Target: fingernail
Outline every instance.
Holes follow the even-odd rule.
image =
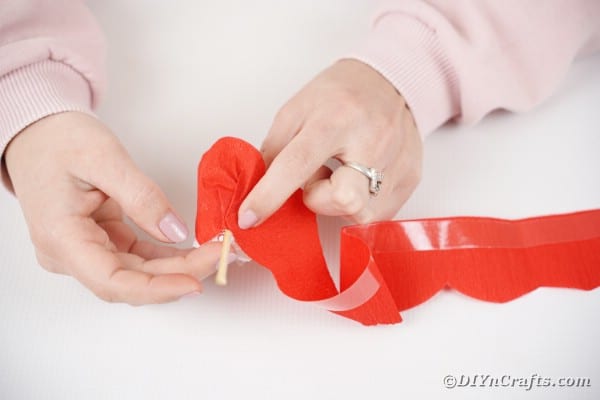
[[[162,233],[171,241],[177,243],[183,241],[187,238],[188,234],[187,228],[183,222],[170,211],[159,223],[159,228]]]
[[[202,293],[199,291],[193,291],[191,292],[186,294],[180,297],[180,299],[186,299],[198,297]]]
[[[238,259],[238,256],[234,253],[229,253],[226,260],[227,264],[231,264],[232,263]],[[218,261],[215,265],[215,269],[217,269],[218,271],[219,263]]]
[[[258,222],[258,218],[256,214],[251,210],[248,210],[238,215],[238,224],[241,229],[247,229],[252,227]]]

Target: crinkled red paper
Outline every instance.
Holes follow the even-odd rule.
[[[237,243],[251,258],[271,271],[281,291],[291,298],[310,302],[367,325],[396,323],[401,321],[399,312],[426,301],[444,287],[450,287],[471,297],[490,302],[507,302],[540,287],[559,287],[589,290],[600,286],[600,210],[531,218],[514,221],[479,217],[460,217],[402,221],[392,221],[346,227],[341,230],[340,266],[340,291],[336,289],[322,253],[315,214],[305,207],[300,189],[271,217],[259,226],[248,230],[241,230],[237,224],[237,212],[243,199],[265,172],[265,165],[259,152],[251,145],[239,139],[227,137],[216,142],[202,158],[198,172],[198,207],[196,225],[196,237],[199,243],[209,241],[225,228],[232,231]]]

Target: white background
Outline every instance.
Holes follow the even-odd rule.
[[[424,304],[403,313],[403,324],[368,328],[313,307],[291,301],[280,294],[268,272],[257,266],[238,267],[231,275],[229,287],[217,288],[207,281],[204,296],[170,304],[139,307],[101,302],[70,277],[49,274],[37,265],[17,203],[8,193],[0,193],[0,266],[0,399],[164,399],[247,398],[331,399],[356,398],[506,398],[519,399],[600,398],[600,290],[589,292],[545,288],[507,304],[487,304],[446,290]],[[175,2],[110,0],[90,4],[107,32],[110,48],[110,91],[99,114],[118,134],[142,169],[161,185],[192,228],[195,215],[195,168],[201,155],[219,136],[234,135],[259,145],[278,107],[309,79],[350,48],[367,30],[372,5],[367,1],[189,1]],[[553,97],[527,115],[495,114],[475,127],[445,128],[426,140],[424,176],[421,186],[399,214],[400,218],[470,215],[516,218],[600,207],[600,55],[577,63]],[[449,374],[489,374],[496,376],[590,377],[591,388],[468,388],[444,389],[443,378]],[[334,254],[335,222],[323,227],[328,255]]]

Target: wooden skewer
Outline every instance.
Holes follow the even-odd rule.
[[[222,245],[220,257],[218,264],[217,272],[215,278],[215,283],[220,286],[225,286],[227,283],[227,275],[228,265],[227,261],[230,250],[232,238],[232,231],[225,229],[222,234]]]

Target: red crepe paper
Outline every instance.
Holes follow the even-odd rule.
[[[507,302],[542,286],[573,288],[589,290],[600,286],[600,210],[511,221],[478,217],[461,217],[383,222],[342,228],[340,256],[340,291],[336,289],[322,254],[315,215],[303,205],[301,190],[293,194],[275,214],[256,228],[241,230],[237,224],[237,212],[243,199],[265,172],[265,165],[259,152],[249,144],[237,138],[222,138],[202,157],[198,172],[198,211],[196,225],[196,237],[199,243],[207,242],[225,228],[232,231],[237,243],[251,258],[271,271],[281,291],[292,298],[314,304],[367,325],[396,323],[401,321],[399,312],[424,302],[445,287],[451,287],[471,297],[490,302]]]

